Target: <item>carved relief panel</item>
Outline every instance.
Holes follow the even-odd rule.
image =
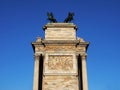
[[[70,74],[74,75],[77,75],[77,62],[76,57],[74,53],[62,54],[63,53],[59,54],[61,53],[48,54],[50,53],[46,54],[45,58],[44,67],[44,74],[47,75],[54,75],[58,74],[63,75],[72,75]]]
[[[48,69],[51,70],[64,70],[65,71],[73,69],[73,56],[71,55],[49,55],[48,58],[49,58],[48,63]]]

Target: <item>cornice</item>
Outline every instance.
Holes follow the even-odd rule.
[[[41,42],[45,43],[43,44],[75,44],[79,42],[76,40],[45,40]]]
[[[89,42],[81,42],[78,40],[43,40],[40,42],[32,42],[32,46],[34,51],[35,51],[35,47],[39,46],[44,47],[47,45],[60,45],[58,46],[63,45],[75,45],[77,47],[81,46],[79,47],[85,47],[87,51],[88,45],[89,47]]]
[[[71,23],[48,23],[47,25],[43,26],[43,30],[46,30],[48,28],[75,28],[73,29],[77,30],[77,26],[75,24]]]

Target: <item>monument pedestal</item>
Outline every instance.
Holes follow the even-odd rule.
[[[77,26],[72,23],[48,23],[48,24],[44,26],[45,35],[45,39],[38,38],[37,41],[32,43],[33,48],[35,56],[42,56],[42,59],[35,59],[35,63],[34,80],[33,90],[88,90],[87,81],[86,61],[86,52],[89,43],[84,41],[82,38],[76,38],[76,34]]]

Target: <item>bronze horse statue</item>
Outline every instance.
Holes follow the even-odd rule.
[[[73,19],[74,13],[69,12],[68,15],[68,17],[63,21],[66,23],[71,22]]]
[[[49,17],[46,19],[50,21],[50,23],[56,23],[57,21],[54,17],[52,12],[48,12],[47,15]]]

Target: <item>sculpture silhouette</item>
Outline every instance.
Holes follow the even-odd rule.
[[[47,12],[47,16],[49,17],[46,19],[50,21],[50,23],[56,23],[57,21],[54,17],[52,12]]]
[[[69,12],[68,15],[68,17],[63,21],[66,23],[71,22],[73,19],[74,13]]]

